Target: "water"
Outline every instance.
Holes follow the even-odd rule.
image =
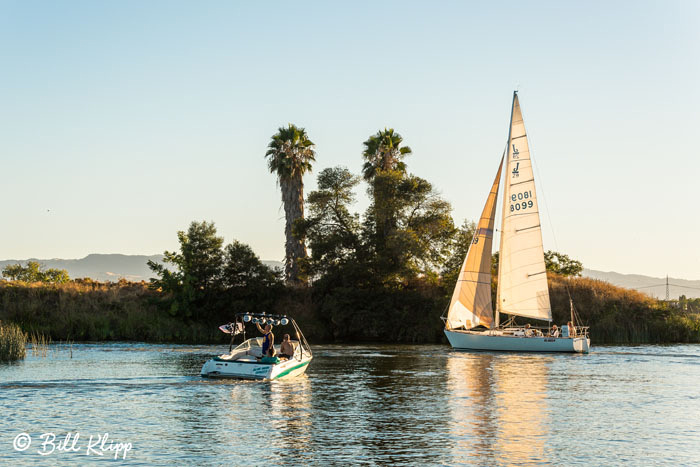
[[[448,465],[700,465],[700,346],[597,347],[591,355],[540,355],[455,352],[444,346],[314,346],[315,357],[305,376],[271,383],[204,380],[197,375],[205,358],[222,351],[224,346],[201,347],[124,344],[85,344],[68,347],[52,346],[46,358],[29,355],[23,363],[0,364],[0,465],[275,465],[284,463],[326,465],[367,464]],[[109,433],[109,442],[132,443],[132,449],[124,456],[86,454],[89,437]],[[68,433],[80,433],[75,452],[54,452],[45,456],[39,455],[43,433],[55,433],[56,443]],[[22,453],[13,448],[13,439],[24,431],[32,437],[32,445]]]

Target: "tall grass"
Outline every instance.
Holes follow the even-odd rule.
[[[32,349],[32,356],[47,358],[49,351],[49,347],[51,343],[51,338],[44,335],[44,334],[32,332],[30,336],[30,341]]]
[[[591,326],[591,339],[593,343],[624,344],[659,343],[700,343],[700,316],[683,312],[640,292],[615,286],[603,281],[586,278],[568,278],[554,274],[548,274],[553,319],[555,323],[565,323],[570,319],[569,292],[583,324]]]
[[[192,321],[187,322],[174,318],[159,306],[160,292],[150,290],[145,283],[100,283],[88,281],[57,284],[28,283],[0,281],[0,319],[14,322],[37,341],[37,349],[41,348],[41,335],[48,341],[112,341],[119,340],[134,341],[190,343],[221,342],[221,334],[217,327],[220,323]]]
[[[12,361],[24,359],[26,355],[26,347],[27,337],[20,327],[15,324],[9,323],[4,323],[0,320],[0,361]]]

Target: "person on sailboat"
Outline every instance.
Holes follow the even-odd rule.
[[[258,329],[263,334],[262,355],[266,357],[269,351],[274,345],[274,335],[272,332],[272,324],[268,323],[263,330],[259,323],[255,323]]]
[[[525,337],[532,337],[533,335],[533,329],[532,331],[531,326],[529,323],[525,325],[525,329],[524,333]]]
[[[576,332],[575,327],[572,322],[573,321],[569,321],[567,324],[569,336],[573,338],[574,337],[576,337]]]
[[[558,328],[556,324],[553,324],[551,329],[550,332],[550,337],[559,337],[560,333]]]

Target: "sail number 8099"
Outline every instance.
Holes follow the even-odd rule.
[[[514,212],[528,209],[534,206],[532,199],[532,191],[526,191],[519,193],[511,195],[511,199],[510,212]]]

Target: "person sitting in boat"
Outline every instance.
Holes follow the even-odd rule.
[[[267,323],[264,329],[261,327],[259,323],[255,323],[258,329],[263,334],[262,355],[266,356],[271,348],[274,348],[274,335],[272,332],[272,324]]]
[[[532,331],[531,326],[529,323],[525,325],[525,328],[524,333],[525,337],[532,337],[533,335],[533,329]]]
[[[560,332],[556,324],[553,324],[549,334],[550,337],[559,337],[560,333]]]
[[[568,329],[569,333],[569,336],[573,338],[574,337],[576,337],[576,331],[575,327],[571,321],[570,320],[567,324]]]
[[[280,358],[292,359],[295,350],[293,345],[290,339],[290,334],[284,334],[282,342],[280,346]]]

